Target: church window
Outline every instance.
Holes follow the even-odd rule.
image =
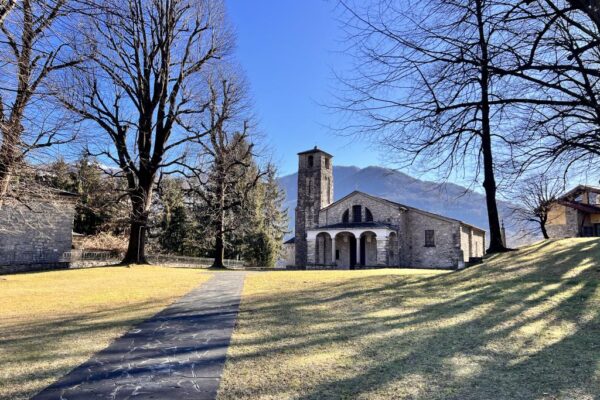
[[[434,230],[425,230],[425,247],[435,247],[435,235]]]
[[[311,168],[314,166],[314,158],[311,154],[309,157],[308,155],[308,167]]]
[[[366,222],[372,222],[373,220],[373,215],[371,211],[367,208],[365,208],[366,217],[365,218]]]
[[[342,223],[346,223],[345,224],[349,223],[349,210],[346,210],[343,214],[342,219]]]
[[[328,169],[329,169],[329,167],[330,163],[328,158],[325,158],[325,168]]]
[[[353,213],[353,222],[358,223],[362,222],[362,206],[360,205],[355,205],[352,207]]]

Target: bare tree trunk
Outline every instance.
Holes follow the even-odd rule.
[[[546,225],[546,221],[540,221],[540,227],[542,234],[545,240],[546,239],[550,239],[550,238],[547,232]]]
[[[146,182],[130,196],[132,204],[132,210],[128,248],[125,256],[123,260],[123,264],[147,264],[145,249],[145,241],[147,232],[149,211],[150,207],[150,201],[152,194],[152,189],[153,181]]]
[[[146,264],[147,262],[145,256],[145,242],[147,226],[147,215],[145,220],[141,218],[133,219],[130,224],[130,231],[128,247],[125,257],[122,262],[124,264]]]
[[[225,194],[224,185],[221,181],[219,184],[219,216],[217,220],[216,227],[215,257],[214,264],[213,262],[212,268],[224,268],[224,239],[225,217]]]
[[[7,124],[2,127],[2,132],[3,140],[0,146],[0,207],[2,204],[3,200],[6,196],[9,190],[10,182],[13,177],[15,168],[18,161],[17,145],[21,133],[19,129],[10,129],[11,124]]]
[[[502,236],[496,197],[497,187],[495,180],[490,119],[489,84],[490,80],[488,46],[486,35],[484,29],[485,23],[483,19],[483,7],[482,0],[476,0],[476,10],[478,26],[481,55],[481,75],[480,79],[481,91],[481,116],[482,120],[481,141],[481,147],[483,159],[484,173],[484,180],[483,184],[486,194],[486,201],[490,234],[490,243],[487,253],[496,253],[506,251],[503,241]]]

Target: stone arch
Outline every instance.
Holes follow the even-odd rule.
[[[361,233],[360,238],[360,264],[364,266],[373,266],[377,265],[377,234],[371,231],[366,231]]]
[[[349,209],[346,209],[343,214],[342,217],[342,223],[347,224],[350,222],[350,218]]]
[[[322,232],[316,235],[315,256],[315,263],[319,265],[328,265],[333,264],[336,260],[332,260],[332,239],[329,233],[325,232]]]
[[[335,243],[336,252],[335,256],[336,260],[333,261],[340,267],[344,267],[352,269],[355,267],[358,262],[356,256],[356,250],[358,245],[357,240],[355,236],[352,232],[343,231],[336,234],[334,239]]]
[[[373,215],[370,209],[366,207],[365,208],[365,221],[368,222],[373,222],[374,218],[373,219]]]

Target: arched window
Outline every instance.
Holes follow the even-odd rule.
[[[343,214],[342,219],[342,223],[346,223],[345,224],[349,223],[349,210],[346,210]]]
[[[308,155],[308,167],[311,168],[314,166],[314,158],[311,154],[309,157]]]
[[[360,205],[355,205],[352,207],[353,213],[353,222],[357,223],[361,223],[362,221],[362,206]]]
[[[366,222],[373,222],[373,215],[371,211],[367,208],[365,208],[365,214],[366,214],[365,218]]]

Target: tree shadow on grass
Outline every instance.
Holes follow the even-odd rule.
[[[126,332],[131,328],[152,317],[146,311],[157,307],[153,300],[148,300],[126,305],[110,307],[100,311],[91,312],[83,310],[79,312],[74,311],[68,315],[54,317],[42,316],[36,321],[18,322],[5,319],[0,330],[0,360],[5,368],[10,367],[15,368],[2,379],[0,375],[0,385],[5,390],[0,390],[0,399],[12,399],[28,398],[44,387],[29,384],[33,381],[46,382],[61,377],[91,356],[90,347],[95,340],[112,341],[116,334]],[[171,323],[186,324],[186,316],[177,314],[164,316],[164,309],[153,316],[159,324],[162,318],[169,318]],[[208,318],[218,318],[221,314],[221,309],[205,308]],[[62,362],[64,358],[77,361]],[[156,339],[160,341],[160,334],[156,334]],[[151,355],[145,354],[146,360]],[[177,351],[188,351],[184,348]]]
[[[600,240],[582,240],[573,242],[544,242],[521,251],[494,257],[481,266],[450,274],[420,277],[398,275],[353,277],[277,291],[245,299],[239,319],[239,334],[231,349],[221,398],[289,397],[302,399],[349,398],[473,399],[522,399],[595,398],[600,396],[600,384],[597,367],[600,360],[600,345],[596,344],[600,329],[600,297],[598,293]],[[242,373],[254,368],[256,374],[265,373],[259,379]],[[323,362],[322,356],[334,354]]]

